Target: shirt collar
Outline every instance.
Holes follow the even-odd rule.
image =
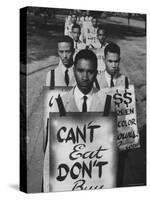
[[[109,74],[108,73],[105,69],[105,77],[108,84],[110,86],[111,75]],[[113,81],[115,85],[116,83],[116,77],[113,77]]]
[[[63,75],[65,73],[66,69],[68,69],[68,73],[69,72],[73,70],[73,64],[70,68],[66,68],[63,64],[61,60],[60,59],[59,66],[60,67],[61,67]]]
[[[93,89],[92,87],[91,91],[87,94],[86,95],[81,92],[77,86],[75,86],[74,92],[75,96],[79,99],[82,99],[84,97],[82,96],[87,96],[88,98],[89,100],[92,95],[93,93]]]
[[[78,44],[82,42],[80,40],[76,41],[74,39],[74,45],[77,43]]]
[[[111,75],[105,70],[105,78],[107,79],[111,79]]]
[[[100,48],[105,48],[106,47],[108,43],[106,42],[105,41],[103,45],[98,39],[100,46]]]
[[[105,70],[105,78],[110,79],[111,79],[111,75]],[[119,72],[117,73],[113,76],[113,80],[116,80],[119,75],[120,75]]]

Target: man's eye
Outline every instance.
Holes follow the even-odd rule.
[[[81,69],[77,69],[78,72],[83,72],[83,70]]]
[[[93,74],[95,72],[93,71],[88,71],[89,74]]]

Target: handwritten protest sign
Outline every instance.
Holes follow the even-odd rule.
[[[69,91],[72,87],[62,87],[64,86],[60,87],[59,86],[55,87],[55,89],[51,89],[50,91],[49,87],[45,87],[44,90],[44,99],[43,106],[44,104],[43,112],[44,110],[43,115],[44,123],[43,121],[44,127],[44,144],[46,143],[45,140],[46,142],[47,133],[46,128],[47,130],[47,121],[49,117],[49,112],[58,112],[58,107],[56,101],[56,97],[57,99],[58,95],[62,96],[65,92]]]
[[[86,45],[90,45],[94,44],[97,38],[97,34],[95,33],[87,33],[86,36]]]
[[[58,112],[58,107],[56,101],[56,97],[57,99],[59,94],[61,97],[64,93],[70,90],[71,90],[72,87],[67,87],[61,86],[63,87],[58,86],[56,87],[54,88],[56,89],[51,89],[50,91],[49,87],[45,87],[44,90],[44,104],[43,102],[44,108],[44,126],[46,123],[47,118],[49,118],[49,112]]]
[[[116,146],[116,140],[115,136],[116,130],[116,117],[112,115],[108,117],[101,116],[100,113],[67,113],[68,116],[60,117],[58,113],[50,113],[49,134],[50,134],[49,141],[49,156],[50,154],[49,163],[49,181],[50,191],[82,190],[93,189],[111,188],[116,186],[117,157]]]
[[[134,86],[130,84],[128,89],[123,88],[125,87],[123,86],[108,88],[104,89],[107,94],[112,95],[112,100],[114,103],[116,108],[117,116],[117,144],[120,150],[126,150],[140,147],[139,140],[140,140],[137,126],[136,107],[135,99],[135,95]]]
[[[57,109],[54,107],[55,105],[55,101],[59,94],[60,94],[61,97],[65,92],[66,92],[70,90],[71,90],[72,87],[64,87],[56,86],[55,89],[53,89],[49,90],[49,87],[45,87],[44,90],[44,113],[46,117],[49,117],[49,112],[55,112],[53,111]]]
[[[99,48],[95,49],[92,49],[92,51],[96,54],[98,61],[98,73],[100,73],[104,71],[106,67],[105,65],[104,58],[104,48]]]

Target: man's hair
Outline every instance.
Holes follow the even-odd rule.
[[[58,41],[58,43],[67,42],[65,43],[70,43],[71,44],[71,48],[74,49],[74,43],[72,38],[68,36],[64,35],[65,36],[60,37]]]
[[[72,11],[71,16],[73,15],[77,16],[77,15],[74,11],[73,13]]]
[[[105,58],[108,52],[115,53],[117,53],[120,57],[120,48],[117,44],[110,42],[112,43],[110,43],[105,47],[104,52]]]
[[[102,30],[105,32],[106,35],[106,29],[103,25],[99,25],[101,26],[98,26],[97,33],[97,35],[99,31]]]
[[[96,23],[97,22],[97,18],[98,17],[94,16],[93,15],[92,20],[95,19],[96,19]]]
[[[74,24],[72,27],[72,32],[74,28],[78,28],[80,31],[81,33],[81,28],[79,24]]]
[[[96,68],[97,68],[97,58],[94,52],[90,50],[86,49],[84,49],[80,51],[76,54],[74,62],[75,67],[76,65],[78,61],[78,60],[83,59],[92,61]]]

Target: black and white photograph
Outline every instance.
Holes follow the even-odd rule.
[[[126,12],[96,10],[41,7],[36,7],[29,6],[20,9],[20,190],[27,193],[40,193],[72,191],[110,189],[114,188],[146,186],[147,182],[146,175],[146,168],[147,164],[146,155],[146,108],[147,96],[146,89],[147,85],[146,80],[146,60],[147,52],[146,48],[147,34],[147,17],[146,13]]]

